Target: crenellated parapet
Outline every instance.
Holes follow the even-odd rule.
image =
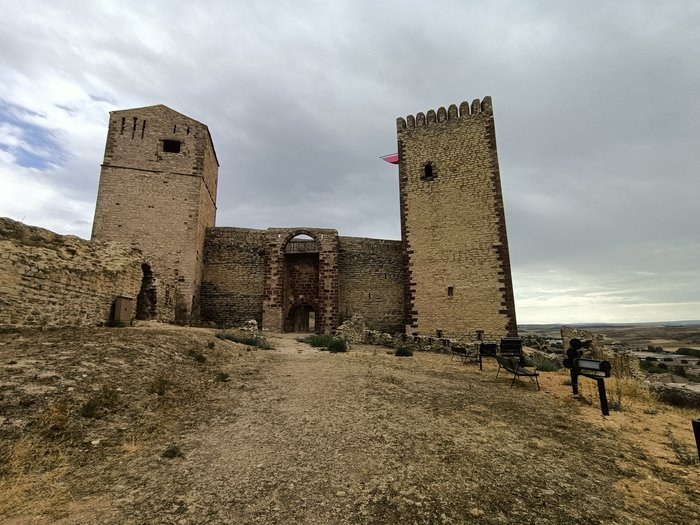
[[[492,115],[493,111],[491,96],[486,96],[482,100],[474,99],[470,105],[467,101],[462,102],[459,106],[452,104],[448,108],[440,107],[437,111],[430,109],[426,113],[420,112],[415,115],[408,115],[405,119],[402,117],[397,118],[397,131],[399,132],[410,129],[441,124],[453,120],[465,118],[469,118],[482,113],[488,113]]]

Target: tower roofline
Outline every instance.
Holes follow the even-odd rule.
[[[133,108],[109,111],[110,115],[137,111],[142,110],[150,110],[154,109],[165,110],[189,120],[203,127],[205,131],[210,145],[214,154],[214,157],[218,167],[220,167],[220,165],[211,134],[207,125],[189,116],[175,110],[163,104],[157,104],[153,105]]]

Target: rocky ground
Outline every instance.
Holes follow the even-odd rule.
[[[541,373],[542,391],[527,381],[512,387],[489,360],[484,370],[445,355],[418,353],[406,359],[389,355],[384,347],[354,346],[347,354],[331,354],[313,349],[289,336],[269,337],[276,349],[262,350],[215,338],[214,331],[154,325],[127,328],[8,332],[0,334],[0,524],[303,524],[555,523],[693,524],[700,514],[700,468],[696,462],[690,420],[700,415],[660,405],[630,384],[609,385],[612,400],[624,408],[603,419],[596,404],[594,383],[583,386],[583,399],[573,399],[562,372]]]

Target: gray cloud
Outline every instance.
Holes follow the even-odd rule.
[[[699,317],[700,263],[696,205],[700,159],[700,68],[700,7],[688,2],[493,2],[486,6],[468,2],[207,2],[95,2],[4,2],[0,30],[0,103],[26,113],[27,130],[40,128],[56,143],[54,164],[26,167],[13,155],[0,155],[0,212],[59,231],[89,235],[109,110],[164,103],[209,125],[221,164],[218,224],[252,227],[303,225],[338,228],[341,234],[399,238],[397,170],[377,157],[395,151],[395,117],[486,95],[493,96],[519,321],[643,320]],[[34,192],[18,203],[23,184]]]

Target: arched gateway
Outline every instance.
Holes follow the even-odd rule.
[[[265,296],[263,311],[263,326],[269,330],[329,333],[337,325],[338,309],[338,238],[336,230],[320,229],[267,229]]]

